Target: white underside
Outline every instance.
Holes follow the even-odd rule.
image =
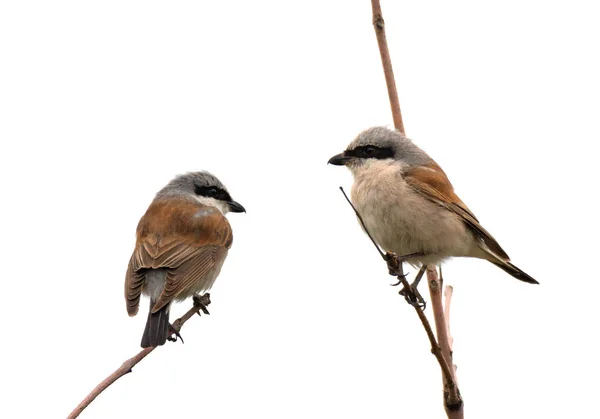
[[[403,180],[401,173],[404,168],[400,162],[389,160],[374,160],[357,167],[351,168],[355,178],[351,194],[352,201],[363,218],[367,228],[375,240],[384,250],[395,252],[399,257],[417,253],[426,253],[425,257],[415,257],[407,261],[414,265],[440,263],[443,259],[456,256],[474,256],[474,238],[457,215],[425,198],[413,189]]]

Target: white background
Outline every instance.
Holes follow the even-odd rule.
[[[440,372],[416,315],[401,297],[337,187],[352,185],[348,170],[325,164],[365,127],[392,124],[368,1],[302,1],[141,2],[121,1],[3,2],[0,8],[0,84],[2,287],[2,417],[65,417],[98,382],[138,351],[146,314],[128,318],[123,297],[124,274],[133,247],[136,223],[157,191],[176,174],[205,168],[215,173],[249,212],[230,215],[235,242],[212,294],[211,316],[191,319],[182,331],[186,343],[162,346],[92,403],[82,418],[171,417],[232,418],[443,418]],[[455,287],[451,319],[460,384],[467,418],[598,417],[598,230],[599,50],[600,31],[593,1],[546,2],[521,0],[500,2],[382,1],[407,133],[445,169],[459,194],[520,267],[542,282],[538,287],[520,283],[492,265],[477,260],[453,260],[445,265],[445,279]],[[173,319],[189,308],[190,302],[175,307]]]

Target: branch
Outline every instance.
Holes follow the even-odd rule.
[[[404,287],[400,292],[415,310],[423,326],[431,344],[431,351],[436,358],[442,371],[444,386],[444,404],[447,414],[450,419],[457,419],[462,418],[462,399],[459,392],[452,366],[452,359],[449,350],[448,340],[446,332],[440,334],[438,318],[434,318],[436,321],[436,329],[441,343],[443,338],[445,343],[439,346],[429,322],[420,305],[414,289],[407,280],[403,272],[401,259],[396,254],[388,252],[384,254],[371,235],[365,224],[361,215],[348,198],[342,187],[339,188],[352,208],[360,222],[363,228],[386,263],[391,274],[397,277]],[[431,274],[428,268],[427,273],[429,283]],[[437,280],[437,273],[433,270],[433,274]],[[439,300],[441,302],[441,296]],[[442,323],[446,327],[445,323]]]
[[[435,269],[428,267],[427,272],[427,276],[435,325],[436,325],[436,333],[442,354],[447,365],[452,367],[449,375],[444,371],[443,377],[444,387],[444,406],[449,418],[463,418],[463,403],[456,381],[455,371],[453,366],[452,353],[449,339],[448,328],[444,313],[444,308],[442,304],[442,282]],[[447,308],[449,311],[449,304]]]
[[[66,419],[72,419],[77,418],[90,403],[107,388],[117,380],[123,376],[132,372],[132,368],[153,351],[157,347],[143,348],[143,350],[133,357],[127,360],[116,370],[105,379],[89,394],[83,400],[70,414]],[[196,314],[200,315],[200,311],[209,314],[206,308],[210,303],[210,294],[207,293],[202,296],[194,300],[194,306],[190,309],[180,318],[175,321],[172,325],[175,331],[179,332],[183,326],[190,318]],[[171,336],[175,333],[174,331]]]
[[[448,366],[453,365],[450,344],[448,340],[448,326],[446,320],[441,298],[441,282],[437,276],[437,272],[428,268],[427,273],[431,302],[438,339],[444,359],[440,364],[444,377],[444,404],[448,418],[453,419],[463,419],[463,403],[456,382],[454,367],[449,375],[447,372]],[[375,30],[384,72],[395,128],[404,135],[405,133],[395,81],[393,73],[392,64],[385,33],[385,25],[379,0],[371,0],[373,15],[373,23]],[[432,351],[436,354],[435,348],[432,343]]]
[[[455,381],[453,372],[448,361],[443,352],[443,348],[438,343],[427,318],[424,313],[423,309],[419,305],[417,299],[412,287],[406,279],[406,275],[404,275],[400,259],[396,254],[388,252],[385,257],[390,273],[394,273],[404,286],[403,292],[407,301],[413,306],[428,336],[431,346],[431,351],[437,359],[443,374],[444,382],[447,382],[451,394],[458,393],[458,389]],[[429,270],[427,273],[429,278]]]
[[[389,51],[386,38],[385,29],[385,23],[383,17],[379,0],[372,0],[373,22],[378,44],[384,72],[393,119],[395,128],[404,135],[405,132],[396,85]]]
[[[458,384],[457,373],[456,375],[457,366],[453,362],[452,355],[453,357],[453,338],[450,331],[450,309],[451,301],[453,293],[453,287],[449,285],[444,287],[444,295],[445,299],[444,304],[444,312],[446,323],[446,328],[448,339],[450,357],[450,361],[452,364],[452,369],[455,382]],[[441,275],[441,267],[440,269],[440,277]],[[444,279],[441,279],[442,284]]]
[[[444,295],[445,299],[444,304],[444,314],[447,325],[448,343],[449,341],[450,352],[452,355],[453,347],[453,338],[450,332],[450,310],[451,300],[453,293],[453,287],[447,284],[444,289]],[[441,275],[441,270],[440,273]]]

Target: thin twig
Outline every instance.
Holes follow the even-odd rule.
[[[372,0],[373,22],[378,44],[387,86],[388,94],[395,128],[403,134],[405,134],[405,132],[395,80],[385,32],[385,24],[382,13],[380,3],[378,0]]]
[[[457,366],[453,362],[453,338],[450,329],[450,310],[451,302],[453,294],[453,287],[447,284],[444,288],[444,310],[448,340],[450,351],[452,366],[453,375],[456,382],[458,386],[457,370]]]
[[[444,313],[447,326],[447,331],[449,346],[452,355],[453,347],[453,338],[450,331],[450,311],[451,301],[453,294],[453,287],[447,284],[444,288]]]
[[[156,347],[142,349],[138,354],[124,362],[121,366],[95,387],[69,415],[66,419],[72,419],[77,418],[90,403],[107,388],[122,376],[132,372],[132,368],[153,351]],[[208,314],[206,308],[210,303],[210,295],[207,293],[199,298],[199,304],[194,303],[194,306],[190,309],[180,318],[175,321],[172,325],[175,330],[179,332],[184,324],[193,316],[201,311]]]
[[[343,188],[343,187],[340,186],[339,188],[343,194],[347,201],[354,211],[361,224],[363,228],[379,253],[384,260],[386,258],[385,254],[380,248],[375,241],[369,232],[366,226],[362,217],[355,207],[354,206],[346,194]]]

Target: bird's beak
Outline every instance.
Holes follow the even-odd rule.
[[[336,155],[329,159],[328,164],[336,165],[339,166],[346,165],[352,158],[353,157],[347,156],[343,153],[341,153]]]
[[[246,212],[245,208],[242,205],[235,201],[228,201],[227,204],[229,208],[230,211],[236,213]]]

